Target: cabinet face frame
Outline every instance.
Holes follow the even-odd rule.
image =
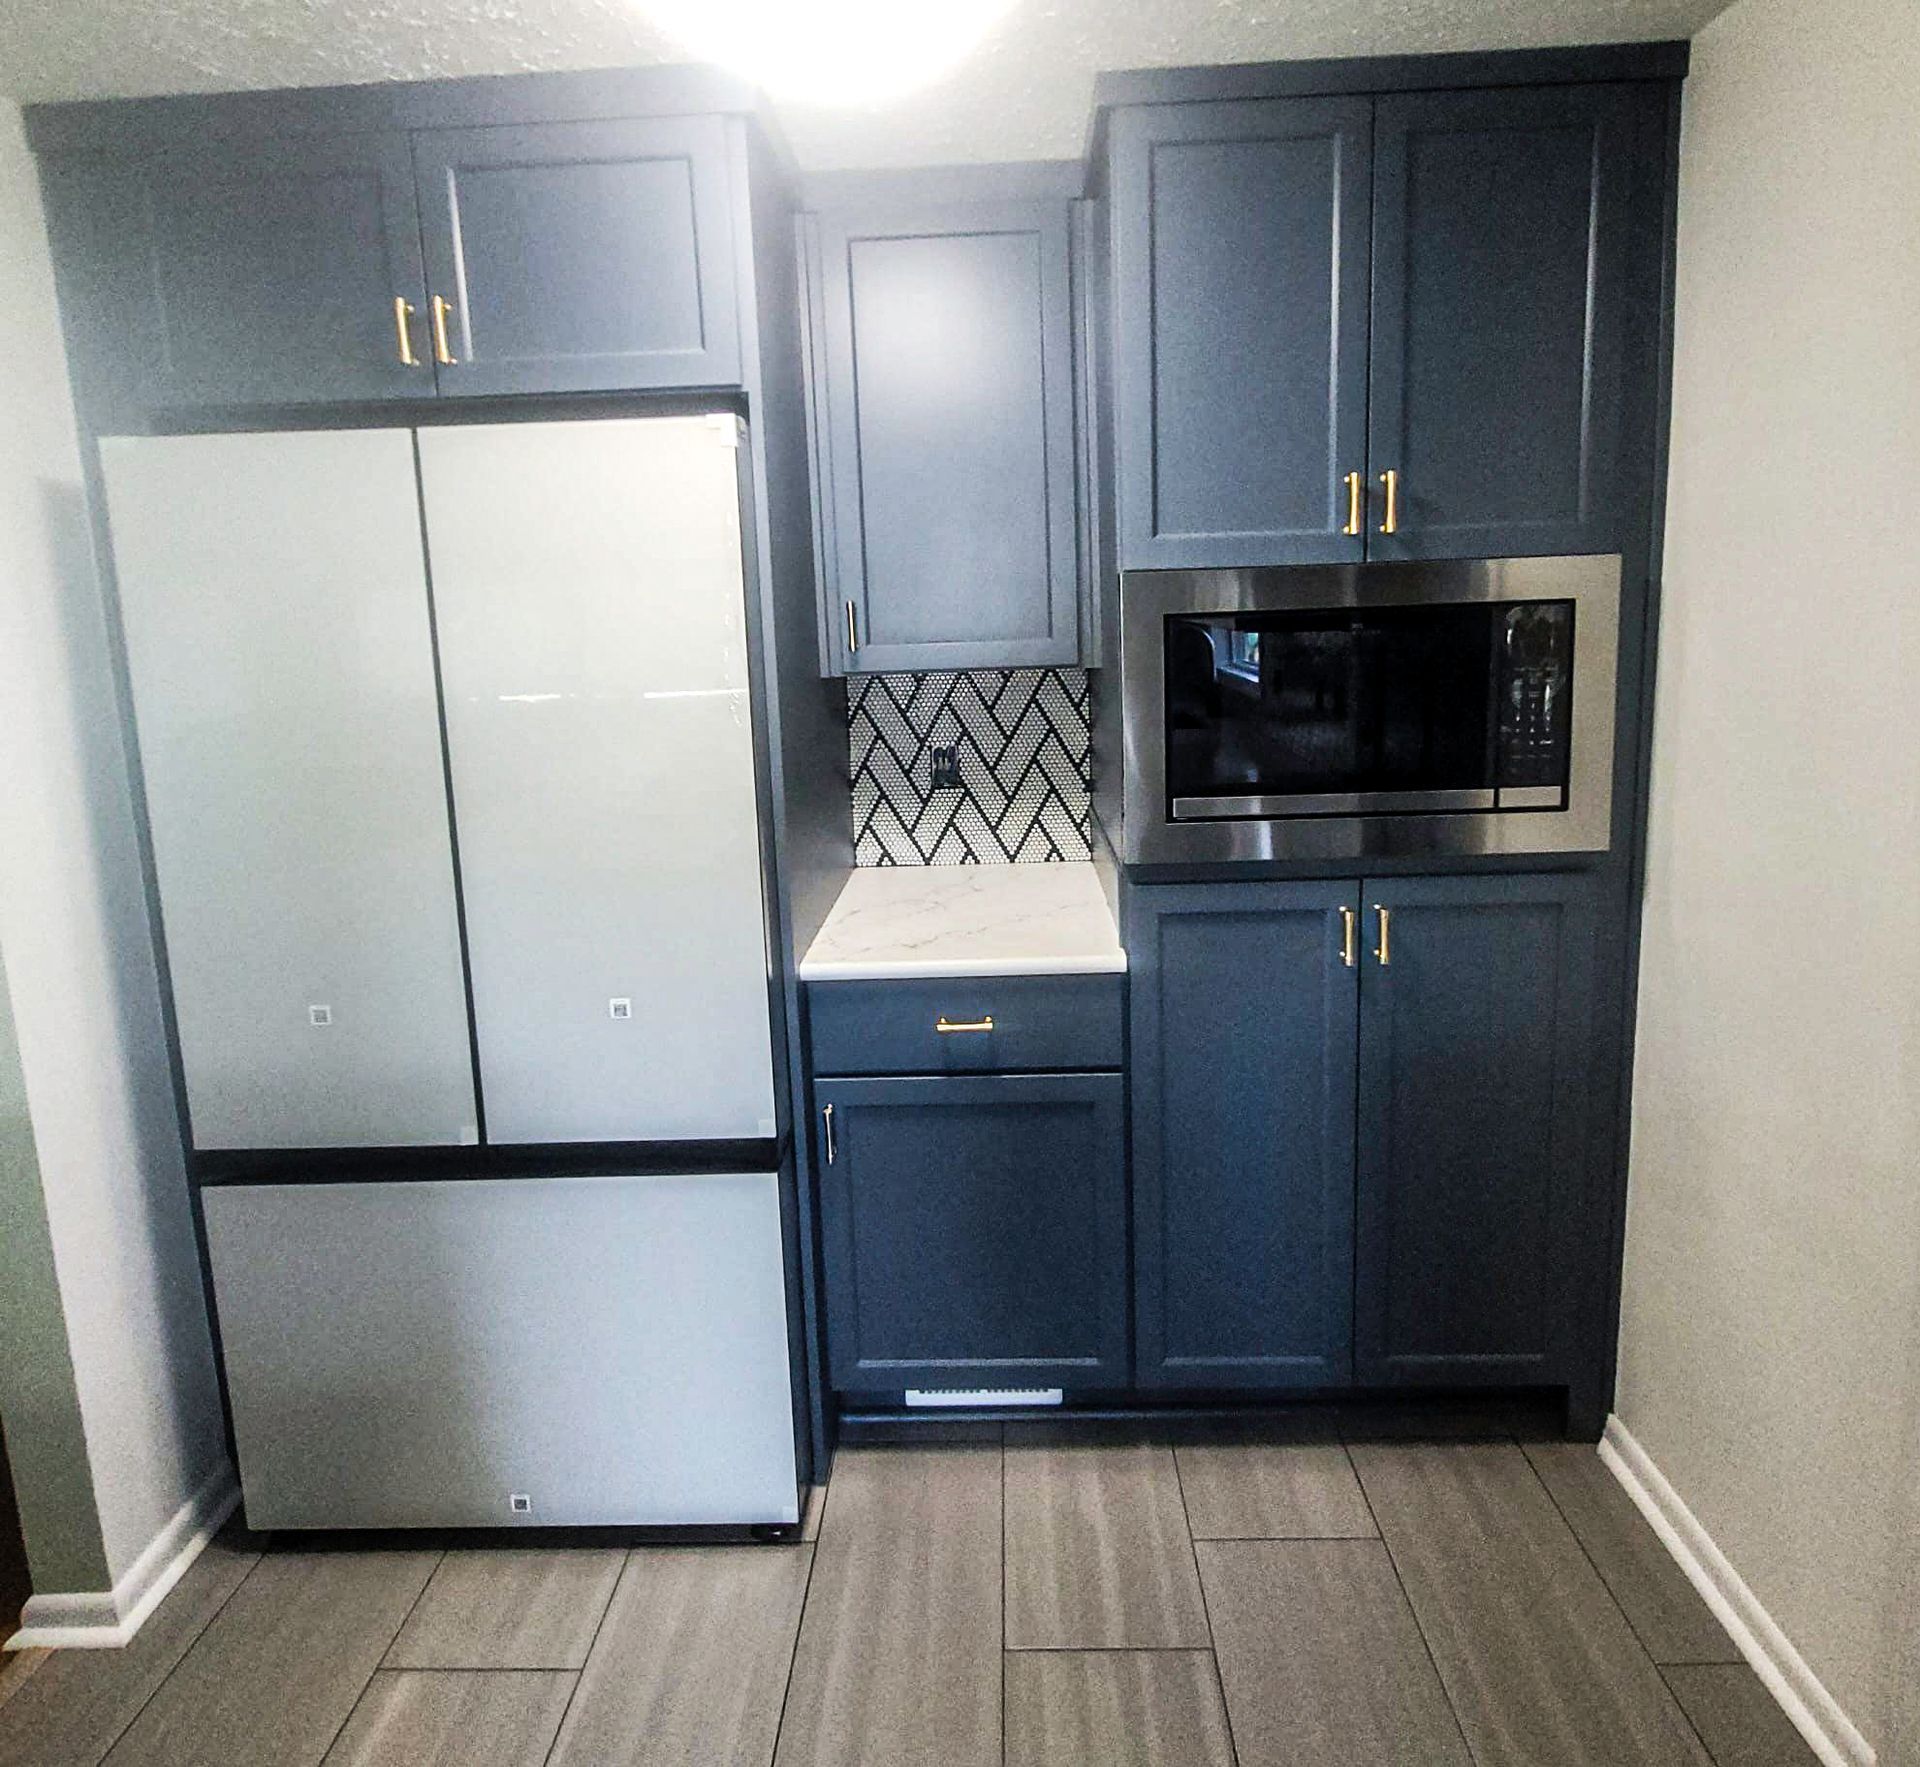
[[[1075,372],[1070,205],[1066,200],[913,202],[896,199],[835,208],[803,218],[805,276],[815,304],[811,335],[816,499],[826,656],[832,673],[1067,666],[1080,658]],[[1031,561],[1031,575],[994,585],[1000,606],[1043,615],[1041,633],[888,640],[880,610],[884,587],[874,581],[877,523],[902,521],[902,511],[876,508],[865,406],[876,376],[862,367],[855,256],[863,246],[1022,239],[1032,242],[1039,383],[1030,390],[1039,426],[1042,481],[1037,490],[1044,555]],[[957,567],[947,593],[961,599],[972,590]],[[929,477],[923,495],[934,499],[940,488]],[[895,473],[913,469],[892,461]]]
[[[1374,102],[1371,323],[1368,357],[1368,488],[1367,557],[1374,561],[1609,552],[1620,544],[1621,433],[1635,128],[1636,88],[1619,84],[1382,95]],[[1413,328],[1411,256],[1422,228],[1413,177],[1413,146],[1421,136],[1540,134],[1577,128],[1589,131],[1587,210],[1580,230],[1587,247],[1578,363],[1549,365],[1575,371],[1578,379],[1577,509],[1567,515],[1449,522],[1421,518],[1428,505],[1411,453],[1408,381]],[[1538,398],[1532,382],[1506,378],[1493,386],[1467,362],[1458,377],[1475,383],[1478,430],[1523,422]],[[1394,534],[1383,530],[1382,479],[1389,471],[1396,476],[1398,520]],[[1424,226],[1432,233],[1442,218],[1429,215]],[[1479,305],[1478,290],[1464,296]]]
[[[1349,524],[1345,474],[1366,469],[1372,100],[1364,96],[1144,106],[1117,111],[1111,119],[1112,235],[1116,325],[1113,358],[1121,569],[1358,562],[1364,555],[1364,534],[1342,532]],[[1168,293],[1157,282],[1155,160],[1160,151],[1326,141],[1333,156],[1328,237],[1327,334],[1316,343],[1326,353],[1327,401],[1321,445],[1300,472],[1325,481],[1319,520],[1287,529],[1255,522],[1231,531],[1169,529],[1160,514],[1169,451],[1182,448],[1213,457],[1217,469],[1260,459],[1283,445],[1231,398],[1203,412],[1163,409],[1159,393]],[[1206,328],[1205,289],[1188,290],[1189,329]],[[1270,359],[1276,372],[1291,343],[1277,322]]]
[[[1041,1387],[1118,1388],[1126,1385],[1129,1364],[1126,1243],[1125,1079],[1118,1073],[1046,1073],[819,1079],[814,1084],[815,1169],[820,1187],[824,1281],[832,1385],[848,1392],[895,1392],[910,1388]],[[861,1113],[892,1108],[948,1108],[981,1114],[1033,1105],[1068,1105],[1088,1111],[1092,1169],[1085,1176],[1090,1215],[1082,1223],[1092,1315],[1086,1322],[1085,1353],[1062,1356],[879,1358],[867,1354],[863,1338],[855,1214],[868,1179],[862,1177]]]

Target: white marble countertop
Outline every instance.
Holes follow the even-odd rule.
[[[981,975],[1026,975],[1122,972],[1128,964],[1095,867],[1090,863],[866,868],[854,872],[799,965],[800,978],[812,981]]]

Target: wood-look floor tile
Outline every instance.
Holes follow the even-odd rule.
[[[1378,1533],[1344,1447],[1338,1444],[1276,1443],[1242,1427],[1226,1425],[1177,1439],[1175,1452],[1190,1531],[1195,1539],[1373,1538]]]
[[[1468,1767],[1468,1752],[1385,1548],[1378,1540],[1201,1542],[1197,1550],[1240,1767]]]
[[[1641,1643],[1657,1664],[1740,1662],[1732,1641],[1591,1444],[1563,1443],[1527,1444],[1524,1451],[1629,1620]]]
[[[809,1545],[637,1549],[628,1559],[554,1750],[551,1767],[765,1767],[772,1756],[813,1550]]]
[[[52,1653],[13,1693],[0,1717],[0,1767],[95,1767],[253,1569],[259,1553],[247,1537],[224,1534],[210,1542],[128,1645],[120,1650],[65,1650]]]
[[[435,1671],[385,1671],[375,1674],[339,1738],[325,1756],[323,1767],[542,1767],[577,1677],[569,1671]]]
[[[997,1445],[960,1443],[932,1448],[843,1448],[836,1461],[805,1608],[776,1759],[777,1767],[1001,1767],[1001,1454]]]
[[[1750,1667],[1743,1662],[1734,1665],[1716,1664],[1673,1665],[1663,1671],[1668,1684],[1707,1747],[1717,1767],[1817,1767],[1818,1758]]]
[[[1517,1445],[1355,1447],[1354,1462],[1452,1702],[1482,1767],[1704,1767],[1706,1757],[1655,1667]]]
[[[438,1562],[438,1550],[275,1551],[266,1553],[109,1754],[110,1767],[314,1767],[344,1723]]]
[[[1071,1441],[1008,1431],[1006,1454],[1006,1642],[1009,1648],[1206,1648],[1210,1642],[1173,1453],[1166,1445]]]
[[[388,1667],[432,1669],[580,1669],[626,1559],[622,1548],[454,1548],[443,1558],[385,1660]]]
[[[810,1543],[818,1539],[821,1522],[828,1492],[826,1484],[822,1483],[807,1488],[800,1535],[801,1542]]]
[[[1234,1755],[1212,1655],[1203,1651],[1035,1651],[1007,1653],[1005,1660],[1006,1767],[1233,1767]]]

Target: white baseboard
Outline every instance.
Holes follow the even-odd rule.
[[[8,1652],[36,1648],[117,1648],[129,1643],[152,1612],[175,1585],[238,1504],[240,1494],[231,1466],[224,1461],[148,1544],[110,1592],[33,1594],[24,1605],[21,1628],[3,1646]]]
[[[1617,1416],[1609,1416],[1599,1448],[1600,1455],[1781,1708],[1826,1767],[1875,1767],[1876,1753],[1650,1457]]]

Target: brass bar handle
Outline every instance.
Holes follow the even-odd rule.
[[[1353,908],[1343,905],[1338,909],[1342,920],[1342,962],[1345,967],[1354,968],[1358,963],[1358,915]]]
[[[1340,533],[1346,536],[1357,536],[1362,532],[1364,489],[1364,475],[1358,471],[1346,473],[1345,479],[1348,495],[1348,518]]]
[[[394,297],[394,314],[397,337],[399,362],[412,369],[421,365],[419,358],[414,350],[410,323],[415,311],[415,307],[402,296]]]
[[[1399,476],[1397,470],[1389,469],[1380,474],[1385,496],[1385,505],[1380,533],[1391,535],[1398,531],[1398,506]]]
[[[444,297],[436,294],[431,299],[433,341],[436,361],[442,365],[457,365],[458,360],[451,351],[448,329],[448,316],[452,306]]]
[[[994,1028],[994,1020],[990,1014],[976,1021],[952,1021],[942,1014],[936,1021],[936,1032],[943,1034],[970,1033],[983,1033],[992,1032]]]
[[[830,1102],[822,1109],[825,1159],[828,1166],[836,1163],[837,1152],[834,1125],[834,1107]]]
[[[1380,965],[1387,966],[1391,964],[1390,943],[1390,909],[1380,904],[1375,904],[1375,911],[1378,917],[1379,941],[1374,953]]]
[[[859,645],[856,603],[850,599],[844,602],[847,639],[847,649],[849,657],[858,651]]]

